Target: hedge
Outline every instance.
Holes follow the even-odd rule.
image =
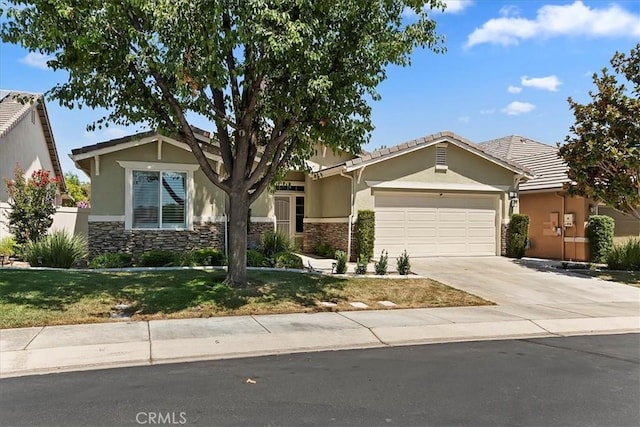
[[[362,256],[365,256],[368,261],[373,257],[375,236],[375,212],[371,210],[359,210],[358,214],[356,232],[356,249],[357,255],[356,260]]]
[[[614,227],[615,223],[614,219],[605,215],[593,215],[589,217],[586,233],[589,240],[590,254],[590,261],[598,263],[605,263],[609,253],[613,248]]]
[[[507,256],[513,258],[522,258],[525,254],[528,235],[529,218],[528,215],[520,214],[513,214],[510,219],[507,231]]]

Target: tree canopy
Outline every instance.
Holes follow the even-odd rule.
[[[90,191],[90,184],[85,182],[81,182],[77,174],[69,173],[65,173],[64,178],[65,184],[68,194],[74,199],[70,201],[63,201],[63,205],[75,207],[85,207],[89,205]]]
[[[575,123],[571,128],[572,134],[566,137],[564,145],[560,147],[560,154],[568,164],[568,177],[576,183],[569,188],[570,193],[585,196],[603,202],[640,220],[640,43],[627,55],[617,52],[610,61],[614,74],[604,67],[600,75],[594,73],[593,80],[598,90],[589,92],[592,102],[585,104],[581,104],[569,98],[568,102],[575,116]]]
[[[409,66],[412,51],[420,47],[442,52],[443,38],[436,34],[435,21],[426,14],[432,8],[445,9],[441,0],[123,0],[8,0],[15,6],[8,10],[1,31],[2,39],[50,56],[49,67],[69,72],[67,81],[57,85],[48,93],[67,107],[107,108],[108,115],[89,125],[90,130],[113,123],[123,125],[143,123],[166,132],[179,135],[188,144],[206,177],[229,195],[230,256],[228,281],[235,284],[245,282],[247,209],[283,169],[302,168],[317,142],[332,148],[358,152],[372,130],[370,101],[380,99],[375,87],[386,78],[387,66]],[[211,141],[219,146],[224,166],[220,173],[208,162],[190,124],[196,116],[207,120],[216,128]]]

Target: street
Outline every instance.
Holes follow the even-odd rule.
[[[169,425],[200,425],[204,426],[257,425],[381,425],[594,426],[640,426],[640,334],[474,342],[299,354],[43,375],[0,380],[0,423],[5,426],[39,425],[56,426]]]

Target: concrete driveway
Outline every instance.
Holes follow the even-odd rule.
[[[425,276],[500,304],[532,305],[537,304],[550,306],[572,304],[601,303],[625,303],[632,308],[636,303],[640,314],[640,288],[581,276],[570,271],[553,268],[552,263],[510,259],[502,257],[455,257],[441,258],[411,258],[412,269],[415,273]]]

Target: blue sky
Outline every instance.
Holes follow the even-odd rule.
[[[591,75],[609,64],[609,60],[616,51],[627,52],[640,41],[640,1],[621,0],[615,1],[449,0],[446,13],[434,13],[439,33],[446,36],[447,53],[436,54],[426,50],[415,51],[411,67],[389,69],[387,80],[379,86],[382,101],[373,103],[373,122],[376,128],[365,148],[371,150],[383,144],[389,146],[443,130],[452,131],[475,142],[516,134],[551,144],[563,141],[574,119],[566,101],[569,96],[580,102],[588,102],[588,91],[593,89]],[[85,130],[87,124],[101,117],[101,113],[87,109],[69,111],[50,99],[47,105],[64,172],[77,172],[68,155],[72,149],[126,135],[137,130],[115,127],[90,133]],[[13,45],[2,44],[0,48],[0,88],[43,93],[65,78],[65,73],[46,69],[46,58]],[[212,126],[197,124],[212,131]]]

